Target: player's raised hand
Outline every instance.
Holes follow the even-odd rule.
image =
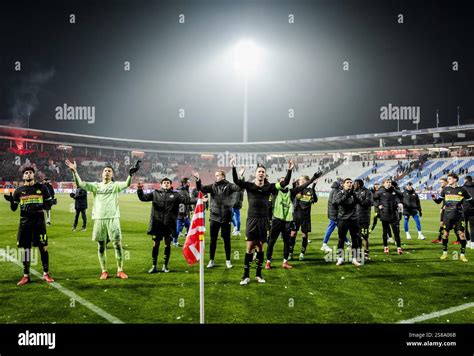
[[[295,165],[294,164],[293,160],[290,159],[288,162],[288,170],[293,170]]]
[[[239,171],[239,177],[243,177],[243,176],[245,172],[245,167],[243,166],[242,165]]]
[[[313,176],[313,180],[316,180],[322,176],[324,174],[320,171],[316,171],[318,172],[315,172]]]
[[[236,167],[236,159],[234,155],[232,156],[231,157],[229,162],[232,167]]]
[[[192,176],[194,177],[196,181],[200,180],[200,177],[199,172],[195,171],[196,172],[192,172]]]
[[[65,162],[67,167],[74,173],[75,172],[77,172],[77,166],[76,162],[72,163],[71,161],[67,160]]]
[[[132,176],[138,171],[140,166],[141,160],[138,160],[129,170],[129,175]]]

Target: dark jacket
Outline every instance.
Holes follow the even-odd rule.
[[[337,206],[337,218],[338,222],[343,221],[351,220],[356,221],[357,219],[356,209],[357,201],[355,195],[353,191],[348,191],[341,189],[334,194],[333,201],[335,206]]]
[[[374,194],[374,200],[377,205],[382,205],[382,209],[379,210],[379,216],[382,221],[390,222],[394,222],[399,219],[398,208],[398,204],[403,202],[403,194],[399,190],[392,187],[387,191],[383,186]]]
[[[75,199],[75,209],[78,210],[85,210],[88,208],[87,195],[87,191],[81,188],[77,188],[75,193],[70,193],[71,198]]]
[[[242,205],[244,197],[244,192],[245,191],[241,190],[237,192],[234,192],[233,196],[234,202],[233,209],[242,209]]]
[[[357,201],[356,212],[358,222],[360,226],[368,226],[370,223],[371,208],[373,204],[373,195],[371,191],[365,187],[363,187],[355,191],[356,201]]]
[[[186,196],[172,189],[168,190],[159,189],[149,193],[145,193],[140,188],[137,193],[139,199],[144,202],[152,201],[152,206],[148,231],[148,235],[154,235],[158,233],[156,230],[156,221],[166,225],[170,228],[175,229],[178,214],[179,204],[183,203],[186,204],[196,203],[188,196]]]
[[[340,182],[336,181],[331,185],[331,191],[329,195],[328,202],[328,219],[333,220],[337,220],[338,213],[338,209],[336,205],[335,207],[334,200],[334,198],[336,193],[341,190]]]
[[[232,219],[232,208],[234,205],[234,199],[233,194],[241,190],[237,185],[225,180],[208,185],[203,186],[200,180],[196,181],[196,187],[204,194],[210,194],[211,198],[210,211],[210,220],[216,221],[222,223],[229,223]]]
[[[463,202],[463,209],[465,216],[466,217],[474,215],[474,203],[472,199]],[[466,181],[463,186],[468,192],[471,197],[474,197],[474,183],[471,183]]]
[[[189,218],[191,209],[191,205],[182,203],[180,203],[178,209],[178,219],[184,219]],[[177,188],[177,191],[181,194],[185,196],[191,196],[189,192],[189,188],[186,184]]]
[[[409,216],[413,216],[417,214],[421,213],[421,206],[419,197],[417,193],[413,190],[404,190],[403,195],[403,205],[404,209],[403,214]]]

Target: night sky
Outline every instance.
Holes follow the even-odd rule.
[[[380,119],[380,108],[390,103],[399,106],[419,106],[421,110],[420,128],[436,127],[435,110],[439,111],[440,126],[456,125],[459,105],[461,123],[472,123],[474,118],[474,22],[468,2],[448,1],[136,1],[130,0],[82,1],[2,1],[0,12],[0,123],[27,127],[29,110],[31,128],[125,138],[172,141],[233,142],[242,140],[243,79],[229,61],[228,52],[240,39],[251,39],[263,49],[259,69],[250,75],[248,89],[249,141],[311,138],[397,130],[397,122]],[[57,120],[54,108],[65,105],[95,107],[95,123],[76,120]],[[401,121],[400,129],[412,129],[416,126],[409,121]],[[21,61],[21,71],[15,71],[15,61]],[[130,71],[124,70],[124,61],[130,61]],[[348,61],[350,70],[343,70],[343,61]],[[70,14],[75,14],[75,23],[70,23]],[[294,14],[294,23],[289,23],[289,14]],[[453,61],[458,62],[458,71],[453,70]],[[180,23],[180,13],[184,15],[185,23]],[[292,108],[295,117],[288,117]],[[399,23],[399,13],[405,23]],[[184,118],[178,116],[184,108]]]

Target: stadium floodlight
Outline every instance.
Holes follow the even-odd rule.
[[[257,69],[260,62],[261,56],[262,51],[260,47],[255,44],[252,40],[243,40],[238,42],[234,48],[234,65],[237,71],[241,71],[246,74]]]
[[[249,73],[257,71],[260,62],[262,51],[260,47],[255,44],[252,40],[242,40],[236,44],[233,51],[234,57],[234,66],[237,71],[243,73],[244,85],[244,97],[243,130],[243,142],[248,142],[248,87]]]

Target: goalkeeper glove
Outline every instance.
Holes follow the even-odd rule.
[[[138,160],[135,164],[135,165],[131,167],[129,171],[129,175],[132,176],[139,170],[139,167],[141,160]]]

